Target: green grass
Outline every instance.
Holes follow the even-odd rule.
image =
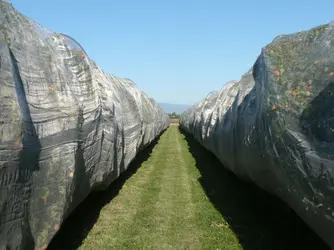
[[[128,171],[107,190],[101,193],[91,195],[67,221],[48,249],[201,249],[323,249],[327,249],[323,242],[296,216],[279,200],[250,184],[244,183],[223,168],[215,157],[204,149],[190,137],[181,134],[177,126],[171,126],[161,137],[154,148],[150,148],[139,157]]]

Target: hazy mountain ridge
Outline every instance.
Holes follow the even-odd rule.
[[[170,113],[175,112],[176,114],[180,114],[184,112],[186,110],[191,107],[191,105],[185,104],[176,104],[166,103],[158,102],[158,103],[163,110],[167,113]]]

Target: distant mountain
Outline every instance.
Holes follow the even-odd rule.
[[[165,103],[161,103],[157,102],[166,113],[170,113],[175,112],[177,114],[181,114],[186,110],[191,107],[191,105],[183,104],[175,104]]]

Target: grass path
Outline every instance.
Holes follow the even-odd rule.
[[[111,203],[104,207],[97,222],[83,243],[80,249],[204,249],[200,242],[204,242],[205,230],[224,221],[221,215],[209,201],[200,184],[197,180],[200,176],[186,142],[176,126],[171,126],[163,135],[154,149],[151,156],[123,187],[118,196],[113,199]],[[226,239],[220,239],[221,230],[218,226],[214,232],[217,237],[211,237],[216,240],[210,247],[214,245],[218,247],[222,245],[222,240],[230,244],[224,247],[231,245],[238,245],[238,241],[231,229],[223,228]],[[207,225],[203,224],[204,219]],[[206,214],[201,213],[206,210]]]
[[[161,137],[151,154],[141,164],[140,168],[126,181],[122,182],[119,192],[111,194],[114,190],[105,192],[101,197],[88,198],[74,217],[70,218],[52,244],[49,249],[116,249],[267,249],[326,249],[322,242],[295,216],[283,209],[280,202],[253,186],[242,182],[221,167],[218,161],[208,152],[199,146],[196,142],[180,133],[178,126],[171,126]],[[93,222],[86,228],[88,224],[80,224],[82,219],[90,216],[94,214]],[[69,242],[76,237],[81,239],[73,245]],[[85,208],[85,206],[94,206],[93,210]]]

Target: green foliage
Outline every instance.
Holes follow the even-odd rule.
[[[55,85],[53,84],[49,86],[49,90],[52,94],[56,94],[57,89]]]
[[[169,118],[172,119],[179,119],[180,117],[180,115],[175,113],[176,112],[171,112],[173,113],[168,113]]]
[[[71,50],[71,51],[74,57],[75,56],[80,57],[84,57],[84,53],[83,52],[79,50],[73,50],[75,49]]]

